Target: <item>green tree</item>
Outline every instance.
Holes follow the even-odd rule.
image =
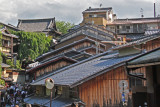
[[[1,79],[2,69],[1,65],[2,61],[1,51],[1,49],[0,52],[0,77]],[[0,31],[0,48],[2,45],[2,33]],[[5,84],[4,80],[1,80],[0,78],[0,83],[1,85],[5,85]]]
[[[71,29],[74,25],[74,24],[68,22],[62,21],[56,21],[56,26],[58,30],[59,28],[59,32],[62,32],[62,34],[66,34],[70,28]]]
[[[20,43],[18,51],[18,58],[20,61],[21,62],[25,59],[27,61],[33,60],[40,55],[42,55],[42,54],[47,52],[49,49],[51,40],[48,36],[47,38],[46,35],[42,33],[31,32],[17,31],[19,32],[13,31],[12,32],[12,33],[18,36],[19,36]]]

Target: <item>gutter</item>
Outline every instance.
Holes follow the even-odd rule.
[[[130,74],[130,70],[131,69],[127,68],[127,66],[128,65],[126,61],[126,66],[124,67],[127,72],[127,75],[133,77],[145,80],[147,80],[147,79],[133,74]]]

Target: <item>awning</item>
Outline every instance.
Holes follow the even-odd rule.
[[[46,97],[34,96],[26,98],[24,100],[25,103],[30,104],[43,105],[48,102],[50,101],[50,99]]]
[[[64,98],[58,98],[54,100],[52,100],[52,105],[54,105],[54,107],[66,107],[70,106],[74,103],[78,103],[79,104],[84,105],[86,104],[82,102],[82,101],[69,98],[68,99]],[[48,103],[43,106],[49,107],[50,106],[50,102],[48,102]]]
[[[9,81],[7,82],[12,81],[13,81],[13,79],[9,77],[8,78],[2,77],[1,79],[5,80],[3,81]]]
[[[4,63],[1,63],[1,67],[3,68],[7,68],[11,66]]]
[[[37,105],[49,107],[50,105],[50,99],[51,98],[47,97],[33,96],[31,97],[26,98],[25,97],[24,102],[28,104]],[[74,103],[78,103],[82,105],[85,105],[85,103],[84,103],[80,100],[73,99],[69,98],[66,99],[64,98],[59,97],[53,100],[52,101],[52,105],[54,105],[54,107],[65,107],[70,105]]]
[[[127,68],[131,68],[142,67],[147,66],[156,65],[160,64],[160,48],[155,49],[153,50],[143,54],[127,62]]]

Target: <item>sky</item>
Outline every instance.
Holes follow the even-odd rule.
[[[101,3],[102,4],[102,8],[108,7],[112,7],[115,14],[117,14],[117,18],[121,19],[122,18],[140,18],[141,14],[140,10],[143,9],[144,18],[145,17],[153,17],[153,4],[154,0],[0,0],[0,22],[7,24],[9,23],[14,25],[16,26],[18,22],[18,19],[24,19],[47,18],[51,18],[55,17],[56,20],[64,21],[76,24],[79,24],[82,20],[82,12],[86,9],[90,7],[95,8],[99,8]],[[160,1],[156,0],[155,0],[156,4],[156,15],[160,14]]]

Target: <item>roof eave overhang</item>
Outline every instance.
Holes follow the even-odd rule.
[[[84,83],[85,82],[94,78],[100,75],[112,70],[124,65],[125,65],[125,62],[121,62],[121,63],[114,65],[108,68],[104,69],[97,73],[85,78],[85,79],[78,81],[75,83],[68,86],[71,88],[73,88]]]

